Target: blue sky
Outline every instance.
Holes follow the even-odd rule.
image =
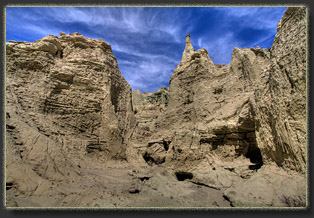
[[[32,42],[48,35],[54,35],[59,36],[59,32],[71,33],[78,32],[87,37],[96,39],[101,38],[112,46],[113,52],[117,58],[120,70],[132,88],[132,90],[139,89],[143,92],[150,92],[155,91],[162,87],[168,87],[170,78],[174,69],[180,62],[185,44],[185,37],[187,33],[191,33],[191,40],[195,49],[206,48],[214,64],[229,64],[231,60],[231,54],[234,47],[243,48],[257,47],[270,48],[274,39],[278,22],[282,17],[286,9],[285,7],[6,7],[6,40],[27,41]]]

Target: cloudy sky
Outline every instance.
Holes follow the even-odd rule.
[[[231,60],[231,54],[234,47],[245,48],[260,46],[262,48],[270,48],[275,37],[277,24],[285,12],[286,7],[6,7],[6,40],[25,41],[32,42],[48,35],[54,35],[59,36],[59,32],[71,33],[78,32],[87,37],[96,39],[101,38],[112,46],[113,52],[117,58],[120,70],[133,89],[139,89],[143,92],[150,92],[155,91],[162,87],[168,87],[170,78],[173,71],[180,62],[185,44],[185,37],[187,33],[191,33],[191,40],[195,49],[206,48],[214,64],[229,64]]]

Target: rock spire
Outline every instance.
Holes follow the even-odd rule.
[[[195,50],[191,42],[190,38],[190,34],[187,34],[186,36],[185,49],[183,53],[181,62],[183,62],[189,60],[190,57],[194,54]]]

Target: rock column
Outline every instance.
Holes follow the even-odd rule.
[[[186,36],[185,49],[183,53],[181,62],[183,62],[189,60],[192,55],[194,54],[195,50],[193,47],[193,46],[190,39],[190,34],[187,34]]]

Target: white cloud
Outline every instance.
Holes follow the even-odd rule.
[[[227,14],[228,16],[241,17],[250,16],[255,15],[258,9],[253,7],[219,7],[214,9],[219,10],[220,10]]]
[[[60,31],[54,28],[48,27],[50,28],[38,26],[30,24],[26,24],[28,25],[23,26],[23,28],[32,32],[32,33],[36,33],[42,37],[44,37],[50,35],[56,35],[58,36],[60,32]]]
[[[153,10],[149,11],[142,7],[134,8],[125,7],[117,8],[106,7],[86,8],[68,8],[66,7],[62,8],[49,8],[49,10],[43,10],[44,14],[57,21],[65,23],[81,23],[91,27],[102,28],[100,29],[108,28],[123,29],[124,32],[133,33],[144,33],[152,30],[156,30],[161,31],[167,33],[172,37],[174,41],[178,41],[178,26],[173,22],[168,23],[164,23],[162,18],[163,14],[159,11]]]
[[[273,21],[275,20],[279,21],[283,15],[285,8],[280,8],[283,10],[278,10],[278,7],[216,7],[218,8],[214,8],[214,9],[223,13],[226,18],[232,20],[236,19],[241,20],[241,25],[246,27],[250,27],[256,29],[276,29],[277,24],[278,23]]]
[[[146,91],[150,91],[150,92],[158,90],[161,86],[161,84],[168,84],[169,80],[176,65],[172,63],[167,61],[164,57],[151,58],[147,57],[142,58],[137,60],[137,63],[129,61],[118,61],[120,69],[124,76],[131,86],[133,90],[138,89]]]

